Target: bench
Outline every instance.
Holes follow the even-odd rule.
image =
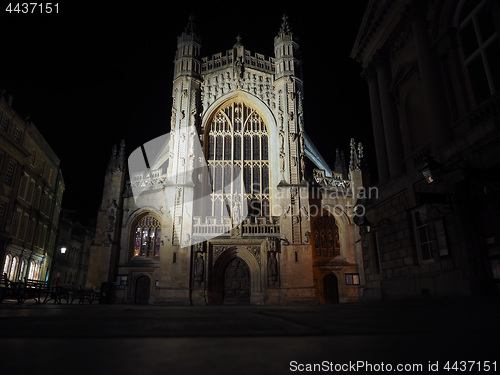
[[[0,304],[5,298],[16,299],[18,303],[22,304],[28,299],[34,299],[37,304],[43,303],[45,304],[51,300],[56,304],[61,304],[64,299],[67,304],[71,303],[75,300],[79,300],[79,304],[84,304],[87,300],[91,305],[95,300],[99,300],[99,291],[92,288],[85,288],[82,286],[76,287],[71,284],[66,284],[58,283],[53,287],[48,289],[47,282],[27,279],[23,282],[15,282],[8,279],[7,274],[4,273],[0,281]]]
[[[16,291],[16,295],[17,299],[20,304],[24,303],[27,299],[34,299],[37,304],[41,303],[42,296],[47,296],[48,290],[47,282],[38,280],[25,279],[25,281],[23,282],[16,283],[15,287]]]
[[[11,299],[16,299],[18,303],[22,304],[28,299],[33,298],[37,303],[41,303],[41,299],[43,295],[47,292],[47,283],[44,281],[33,280],[25,279],[25,282],[19,281],[13,281],[9,280],[7,275],[5,272],[2,276],[0,283],[0,303],[6,298]]]
[[[17,299],[17,285],[8,279],[7,273],[3,273],[1,277],[0,284],[0,303],[6,298],[13,298]]]
[[[61,304],[62,300],[66,300],[66,303],[69,303],[73,296],[73,292],[74,288],[72,284],[55,283],[57,284],[49,290],[43,303],[45,304],[53,299],[55,304]]]
[[[79,304],[84,304],[87,300],[90,304],[99,298],[99,293],[92,288],[85,288],[81,286],[76,287],[71,284],[56,283],[56,286],[52,288],[47,294],[44,303],[54,300],[54,304],[60,304],[64,299],[68,305],[68,303],[72,304],[74,300],[79,300]]]
[[[98,292],[92,288],[85,288],[81,286],[80,287],[74,288],[73,291],[73,295],[71,301],[72,304],[75,299],[79,299],[79,304],[84,304],[86,299],[91,305],[93,303],[92,302],[99,299],[99,292]]]

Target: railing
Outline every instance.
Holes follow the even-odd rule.
[[[193,236],[199,236],[215,234],[221,234],[228,233],[232,229],[238,227],[238,225],[233,225],[230,218],[226,217],[222,218],[210,217],[201,218],[203,217],[194,217],[193,228]],[[241,228],[240,235],[276,234],[280,233],[279,218],[275,217],[268,218],[266,217],[246,217],[241,224]]]
[[[232,226],[230,218],[226,217],[222,218],[212,217],[205,217],[205,221],[201,217],[193,217],[193,235],[202,236],[206,234],[223,234],[228,232],[231,230]]]
[[[319,184],[334,187],[339,187],[346,188],[350,187],[350,181],[348,180],[343,179],[340,175],[341,174],[333,173],[333,177],[327,177],[324,170],[317,169],[313,169],[313,177],[315,181]]]
[[[138,187],[142,188],[146,187],[150,187],[162,184],[164,184],[168,181],[166,176],[159,176],[157,177],[147,177],[130,181],[130,186],[134,187],[134,188]]]
[[[225,55],[222,55],[222,53],[218,53],[211,56],[211,58],[207,57],[202,57],[202,72],[207,72],[211,70],[218,69],[225,66],[232,65],[234,61],[234,56],[232,50],[227,50]],[[253,57],[249,51],[245,51],[245,64],[247,65],[269,73],[274,73],[275,66],[273,58],[266,59],[264,55],[256,53]]]
[[[279,217],[273,217],[269,218],[263,217],[248,217],[243,221],[242,226],[242,234],[269,234],[280,233]]]

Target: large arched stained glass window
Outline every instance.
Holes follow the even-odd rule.
[[[225,212],[234,213],[238,206],[246,203],[250,215],[269,217],[269,171],[268,138],[267,126],[256,110],[242,102],[234,102],[221,108],[213,117],[209,126],[207,144],[207,159],[213,190],[210,216],[221,216]]]
[[[161,239],[161,226],[159,221],[153,217],[148,215],[140,219],[135,228],[134,243],[134,256],[154,257],[159,256],[159,252]]]

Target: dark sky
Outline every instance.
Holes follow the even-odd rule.
[[[282,14],[286,12],[301,49],[304,69],[305,123],[306,131],[328,163],[333,167],[336,147],[344,150],[348,156],[350,137],[364,143],[372,173],[376,170],[371,154],[373,149],[367,85],[360,77],[361,66],[349,58],[367,1],[354,0],[335,3],[333,11],[313,2],[303,2],[306,8],[287,8],[272,2],[209,2],[170,9],[151,1],[105,4],[98,2],[70,1],[59,4],[59,13],[49,15],[8,13],[1,9],[0,28],[0,86],[14,96],[14,108],[23,115],[28,114],[59,157],[66,185],[62,208],[76,210],[82,223],[95,217],[101,198],[103,180],[112,145],[125,138],[128,154],[144,143],[169,131],[173,64],[177,37],[185,27],[189,14],[194,14],[197,31],[202,39],[202,56],[231,49],[239,34],[247,50],[273,56],[273,40],[280,27]]]

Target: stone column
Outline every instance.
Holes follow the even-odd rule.
[[[411,8],[407,10],[411,19],[414,38],[415,42],[418,66],[424,94],[424,101],[429,118],[429,124],[421,124],[429,127],[434,149],[448,139],[450,133],[449,126],[449,117],[442,77],[437,57],[431,46],[427,33],[427,26],[425,18],[425,5],[418,1],[416,1]]]
[[[390,177],[396,177],[401,175],[404,171],[404,167],[402,142],[400,128],[393,98],[389,88],[391,81],[388,58],[382,52],[378,52],[376,59],[377,65],[376,70],[378,81],[380,100],[387,153]]]
[[[372,123],[374,138],[379,179],[380,184],[387,182],[389,174],[388,165],[386,144],[383,124],[377,76],[375,70],[371,67],[367,67],[362,71],[362,76],[367,82],[369,89],[370,104],[371,110]]]

